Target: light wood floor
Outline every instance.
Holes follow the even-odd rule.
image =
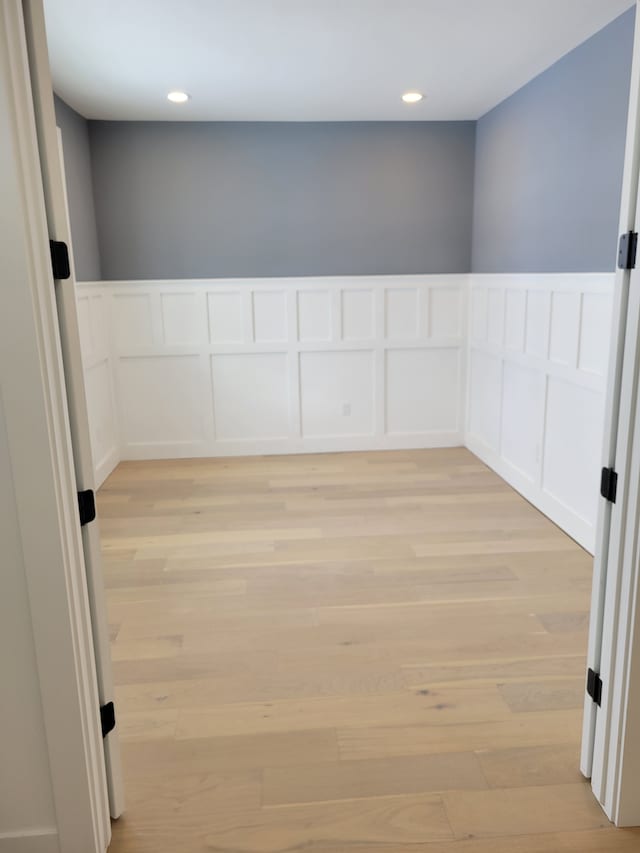
[[[591,568],[590,557],[466,450],[450,450],[122,463],[100,491],[99,502],[128,809],[114,827],[113,853],[556,853],[629,853],[640,850],[640,833],[611,829],[577,770]]]

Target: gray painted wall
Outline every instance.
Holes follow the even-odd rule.
[[[57,96],[54,99],[57,123],[62,133],[65,170],[76,274],[77,280],[97,280],[101,278],[101,270],[92,182],[92,173],[89,141],[88,122]]]
[[[633,40],[634,12],[632,8],[479,120],[477,127],[472,271],[477,272],[607,272],[615,268],[616,247]]]
[[[633,8],[475,123],[200,123],[88,122],[56,98],[57,119],[62,129],[78,279],[107,278],[116,279],[463,272],[519,272],[606,271],[614,269],[634,22]]]
[[[466,272],[470,269],[475,123],[162,123],[90,122],[90,134],[98,228],[103,276],[110,279],[379,274]]]

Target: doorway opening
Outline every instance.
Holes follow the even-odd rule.
[[[638,834],[614,832],[577,769],[591,582],[589,552],[596,546],[595,453],[602,442],[609,312],[616,306],[612,271],[489,272],[492,236],[485,229],[495,199],[491,156],[477,169],[497,120],[498,139],[515,101],[471,127],[419,127],[439,153],[454,147],[474,190],[467,202],[470,259],[477,256],[478,271],[317,274],[248,274],[123,278],[79,284],[72,297],[78,313],[94,476],[103,485],[97,496],[117,712],[130,807],[114,826],[113,850],[289,850],[311,845],[328,851],[356,845],[390,851],[402,844],[461,844],[470,837],[536,839],[544,813],[544,829],[562,843],[607,843],[607,849],[630,849]],[[99,166],[89,163],[94,205],[114,203],[108,184],[145,186],[145,157],[130,159],[132,150],[152,151],[154,127],[77,124]],[[123,223],[102,209],[96,219],[97,246],[111,248],[109,263],[135,265],[144,252],[144,225],[130,242],[114,239]],[[261,151],[320,149],[306,127],[293,143],[262,127],[252,143]],[[208,131],[185,124],[170,129],[178,150],[196,151]],[[575,49],[590,52],[633,25],[627,14]],[[361,126],[377,144],[390,145],[390,129]],[[237,146],[238,128],[218,128],[226,145]],[[561,75],[585,54],[573,52],[561,59]],[[395,141],[413,169],[413,144]],[[301,200],[289,197],[285,208],[299,219]],[[58,122],[77,123],[59,102]],[[143,195],[146,222],[154,205]],[[62,126],[65,166],[69,149]]]

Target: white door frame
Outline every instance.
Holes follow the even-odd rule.
[[[587,666],[600,674],[603,668],[602,653],[603,624],[605,616],[605,601],[608,579],[610,583],[618,577],[618,550],[614,530],[621,525],[621,510],[626,498],[620,469],[623,464],[621,450],[623,437],[628,437],[630,411],[624,408],[621,391],[625,342],[630,343],[626,333],[631,272],[617,269],[612,310],[609,355],[609,364],[605,403],[605,417],[602,458],[603,467],[615,468],[617,459],[618,491],[616,505],[602,499],[599,503],[596,530],[596,541]],[[638,128],[640,88],[640,60],[638,47],[640,36],[640,16],[636,15],[636,22],[631,80],[619,229],[620,234],[634,230],[636,217],[638,177],[640,173],[640,133]],[[598,776],[598,769],[594,772],[594,742],[598,709],[590,697],[585,694],[581,766],[581,770],[586,777]],[[596,765],[602,759],[596,756]]]
[[[95,472],[93,464],[76,298],[76,283],[60,135],[57,131],[42,0],[23,0],[32,92],[49,233],[52,238],[66,243],[69,249],[70,275],[68,279],[56,282],[55,290],[67,399],[77,489],[95,491]],[[100,705],[104,706],[114,700],[111,654],[102,568],[98,519],[82,527],[82,542],[88,589],[98,690]],[[105,736],[104,746],[111,817],[118,818],[125,809],[120,753],[118,725]]]
[[[640,269],[617,271],[614,297],[606,407],[603,467],[615,469],[617,476],[617,492],[614,504],[602,498],[599,505],[588,655],[587,665],[602,678],[601,705],[586,694],[585,699],[581,769],[585,776],[591,777],[592,789],[608,817],[619,826],[640,825],[640,621],[636,617],[638,598],[638,561],[640,553],[640,414],[638,393],[640,377]],[[640,167],[640,7],[637,1],[634,45],[619,233],[640,230],[640,206],[638,202]]]
[[[76,494],[76,486],[50,256],[44,196],[31,89],[22,4],[19,0],[4,0],[0,5],[0,109],[3,115],[0,131],[0,242],[3,267],[0,305],[13,322],[3,324],[2,373],[3,400],[30,608],[56,818],[57,842],[62,853],[103,853],[111,837],[91,623]]]

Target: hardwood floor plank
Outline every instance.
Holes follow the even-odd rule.
[[[286,655],[282,661],[271,652],[257,652],[253,655],[236,655],[232,663],[221,659],[222,655],[206,654],[160,658],[147,661],[143,673],[137,661],[130,659],[113,663],[119,685],[119,698],[130,708],[142,709],[156,707],[161,703],[163,707],[204,708],[214,705],[296,699],[316,699],[329,696],[356,696],[364,694],[382,694],[403,690],[404,680],[399,667],[380,660],[368,660],[359,664],[332,656],[315,666],[304,666],[304,654]],[[314,662],[321,658],[316,653]]]
[[[339,757],[336,732],[332,728],[313,730],[303,730],[242,736],[218,737],[165,742],[160,750],[154,741],[132,741],[127,743],[123,751],[123,759],[127,778],[137,787],[139,780],[143,781],[163,776],[170,778],[177,776],[211,772],[227,774],[270,768],[314,764],[337,761]]]
[[[575,784],[542,786],[519,788],[504,788],[485,791],[456,791],[445,794],[444,799],[448,818],[457,838],[534,834],[541,831],[546,833],[567,830],[599,829],[608,826],[609,822],[593,796],[588,783],[583,781]]]
[[[391,756],[459,751],[502,750],[512,748],[549,745],[567,746],[576,748],[580,741],[581,714],[576,711],[561,710],[549,712],[511,715],[504,719],[478,722],[453,724],[437,727],[430,725],[384,726],[356,726],[338,729],[337,733],[340,755],[345,759],[361,759]]]
[[[427,794],[410,796],[367,798],[338,802],[265,808],[259,813],[248,814],[244,821],[223,820],[221,828],[206,837],[207,849],[213,853],[276,853],[313,850],[319,842],[332,846],[336,851],[356,849],[376,851],[381,844],[395,845],[398,850],[412,850],[414,844],[451,839],[453,836],[440,795]]]
[[[132,711],[123,703],[117,717],[117,724],[121,740],[158,740],[175,738],[178,713],[175,709],[156,709],[140,711]],[[116,685],[116,703],[118,703],[119,692]]]
[[[407,845],[403,844],[376,845],[374,849],[375,853],[636,853],[640,844],[640,830],[619,830],[611,828],[603,828],[598,830],[540,833],[529,835],[506,836],[482,839],[460,839],[453,841],[428,842]],[[348,846],[320,843],[312,848],[314,853],[370,853],[371,848],[356,843]]]
[[[146,660],[163,659],[173,659],[178,657],[181,652],[183,638],[179,635],[172,636],[161,636],[148,640],[115,643],[116,637],[112,637],[112,645],[111,654],[113,662],[127,661],[135,662],[137,670],[141,670],[138,661]]]
[[[433,663],[403,664],[403,670],[406,682],[409,687],[424,687],[430,684],[439,685],[463,681],[468,684],[488,683],[493,684],[518,683],[544,680],[548,682],[561,681],[575,676],[576,668],[585,661],[585,652],[571,654],[561,654],[549,656],[518,657],[493,659],[487,658],[478,658],[467,661],[462,660],[449,663]]]
[[[519,747],[503,750],[481,750],[476,753],[489,786],[493,788],[512,788],[539,785],[556,785],[572,783],[582,783],[584,780],[579,771],[579,747],[577,743],[572,745],[560,744],[537,746],[527,748]]]
[[[176,737],[181,738],[204,737],[217,733],[230,735],[262,732],[285,731],[322,727],[329,721],[335,727],[425,724],[437,726],[461,722],[507,719],[511,712],[496,689],[463,689],[452,688],[423,695],[409,691],[376,695],[361,695],[330,697],[315,697],[307,699],[211,706],[198,711],[191,708],[179,711]]]
[[[547,631],[554,633],[572,632],[578,630],[583,631],[588,630],[589,620],[589,613],[586,609],[582,611],[566,613],[561,612],[540,614],[539,618]]]
[[[573,678],[566,677],[560,680],[503,684],[500,688],[500,692],[513,712],[538,711],[562,708],[582,708],[584,696],[584,677],[577,676]]]
[[[363,760],[344,760],[331,763],[311,764],[300,767],[267,767],[263,774],[263,802],[265,806],[327,801],[404,794],[413,794],[462,789],[482,789],[488,786],[478,758],[471,752],[457,752]]]

